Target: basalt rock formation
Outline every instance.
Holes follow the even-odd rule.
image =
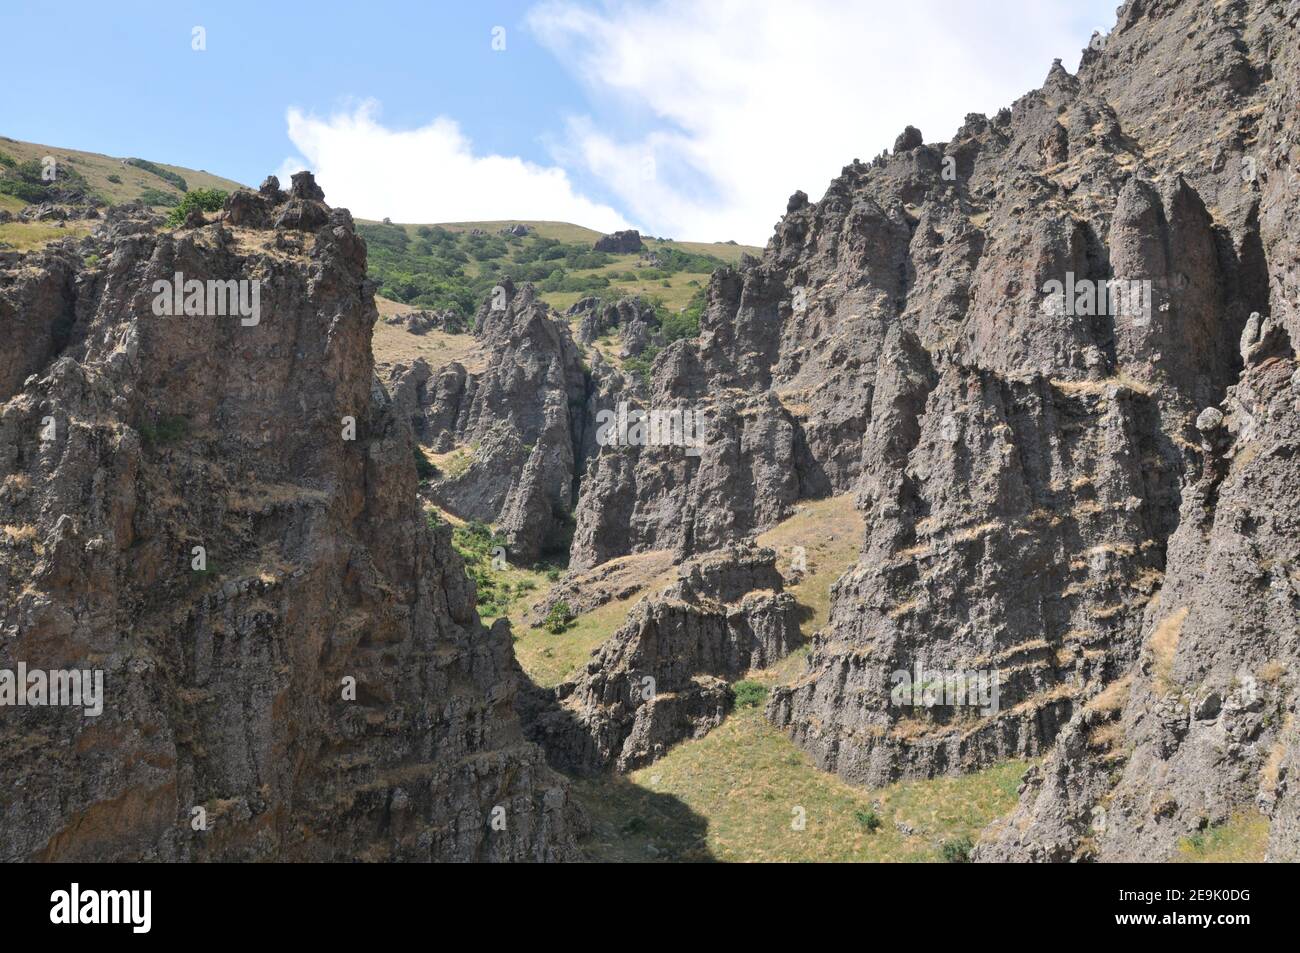
[[[1054,63],[1044,85],[991,118],[972,114],[949,142],[928,144],[910,127],[887,156],[848,165],[816,204],[796,192],[762,257],[714,274],[698,338],[675,342],[656,357],[644,397],[647,406],[688,408],[706,421],[698,455],[660,445],[601,446],[583,475],[570,560],[581,569],[630,553],[669,549],[688,559],[775,524],[800,499],[852,491],[868,523],[859,564],[835,585],[830,622],[816,637],[804,676],[772,693],[768,714],[825,768],[863,785],[981,767],[1004,758],[1054,753],[1028,780],[1019,816],[980,850],[983,857],[1167,856],[1183,836],[1259,808],[1271,817],[1271,857],[1296,854],[1294,710],[1297,626],[1292,405],[1297,317],[1298,12],[1264,0],[1132,0],[1120,9],[1116,29],[1086,50],[1077,76]],[[919,669],[996,677],[997,706],[899,704],[896,676]]]
[[[634,608],[624,626],[595,652],[582,674],[549,692],[537,692],[530,701],[534,708],[526,717],[531,736],[544,746],[552,763],[567,770],[588,773],[610,768],[625,772],[652,762],[678,741],[702,736],[723,720],[733,702],[730,684],[752,668],[766,667],[788,654],[800,641],[797,604],[784,589],[774,550],[739,544],[682,565],[677,581],[662,592],[645,598]]]
[[[644,248],[639,232],[635,230],[625,230],[611,233],[603,236],[595,242],[593,247],[595,251],[617,254],[640,252]]]
[[[538,300],[532,284],[518,289],[506,279],[481,307],[475,319],[475,333],[489,358],[482,370],[472,371],[454,362],[434,373],[423,361],[400,369],[392,382],[393,389],[411,392],[405,402],[420,440],[440,454],[461,448],[470,461],[463,469],[439,475],[430,483],[429,494],[438,505],[459,517],[499,523],[505,534],[511,560],[531,564],[558,540],[566,540],[576,493],[575,479],[587,444],[594,439],[587,407],[590,381],[567,324],[552,317],[548,306]]]
[[[651,305],[635,297],[624,297],[606,304],[597,298],[583,298],[565,313],[567,317],[580,319],[578,339],[583,345],[589,345],[606,334],[618,333],[622,341],[620,358],[640,356],[651,342],[658,327],[658,320]]]
[[[851,493],[867,524],[857,564],[840,578],[802,674],[772,691],[766,715],[825,769],[864,786],[982,768],[1011,757],[1036,756],[1015,811],[985,831],[976,860],[1168,859],[1187,836],[1244,817],[1266,820],[1270,859],[1300,860],[1296,671],[1300,670],[1300,375],[1294,343],[1300,340],[1300,11],[1269,0],[1129,0],[1072,75],[1057,61],[1042,86],[992,117],[971,114],[947,143],[905,128],[890,154],[846,166],[817,203],[796,191],[763,254],[712,275],[698,336],[662,347],[644,379],[585,347],[618,329],[625,359],[645,354],[657,323],[640,302],[576,304],[577,335],[527,287],[503,281],[476,315],[474,360],[402,364],[376,383],[367,340],[376,314],[349,216],[328,207],[310,177],[235,193],[215,223],[198,216],[175,234],[119,209],[95,238],[0,258],[0,436],[0,581],[6,589],[0,663],[104,668],[110,697],[100,720],[53,708],[5,711],[0,751],[17,781],[0,796],[0,840],[13,858],[570,858],[581,821],[550,765],[579,773],[634,769],[716,726],[732,705],[730,682],[785,655],[798,641],[797,611],[769,552],[747,542],[809,499]],[[523,683],[503,620],[484,630],[445,530],[429,530],[415,505],[414,438],[437,458],[427,494],[454,515],[498,523],[516,564],[567,545],[573,574],[550,595],[588,610],[645,583],[603,566],[623,557],[680,563],[678,582],[645,598],[578,676],[549,691]],[[151,317],[151,283],[175,275],[263,281],[262,320]],[[622,434],[630,410],[676,414],[691,441]],[[947,690],[968,675],[996,690],[978,701]],[[601,239],[617,252],[640,249],[639,235]],[[507,808],[505,831],[484,823],[495,805]],[[205,833],[190,828],[193,807],[214,819]],[[208,569],[192,569],[194,546],[206,547]]]
[[[481,626],[472,587],[444,529],[431,531],[418,510],[411,429],[373,373],[370,337],[376,314],[365,249],[346,210],[329,208],[310,175],[302,174],[287,195],[274,183],[233,194],[217,220],[168,232],[120,207],[92,237],[0,259],[0,325],[9,343],[0,359],[0,669],[97,670],[103,673],[103,711],[97,718],[69,706],[5,707],[0,722],[4,790],[0,797],[0,855],[7,860],[560,860],[577,857],[574,836],[583,822],[537,747],[524,739],[513,705],[518,683],[507,630]],[[197,308],[182,316],[159,316],[155,300],[180,272],[186,282],[259,282],[261,312],[252,321]]]

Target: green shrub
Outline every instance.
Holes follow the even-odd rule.
[[[165,169],[147,160],[136,158],[131,158],[126,161],[130,165],[151,173],[170,183],[183,192],[188,192],[188,187],[184,178],[178,174]]]
[[[0,182],[0,193],[11,195],[30,204],[43,202],[48,200],[50,196],[49,190],[46,186],[19,178],[2,178]]]
[[[114,174],[109,174],[106,180],[114,184],[122,184],[122,180],[118,175]]]
[[[875,811],[870,809],[860,809],[854,811],[854,818],[860,826],[869,832],[874,832],[879,829],[882,825],[881,819]]]
[[[974,843],[971,837],[967,836],[962,838],[945,842],[941,848],[943,860],[949,863],[970,863],[972,849],[974,848]]]
[[[11,169],[17,165],[17,161],[6,153],[0,151],[0,165]]]
[[[758,707],[766,697],[768,689],[762,684],[752,680],[743,680],[735,683],[732,687],[736,707]]]
[[[174,208],[180,204],[180,198],[171,193],[152,188],[145,188],[140,195],[140,201],[148,206]]]
[[[166,221],[167,227],[175,227],[183,223],[191,210],[198,209],[204,212],[212,212],[220,210],[224,206],[228,193],[219,189],[197,189],[187,193],[183,199],[173,208]]]
[[[553,635],[557,635],[567,630],[573,624],[574,616],[567,602],[561,600],[554,604],[542,624],[543,629]]]

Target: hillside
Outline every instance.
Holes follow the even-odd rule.
[[[229,192],[242,186],[238,183],[205,171],[145,160],[143,166],[131,164],[132,157],[116,157],[66,148],[19,141],[8,137],[0,136],[0,152],[20,162],[41,162],[48,155],[67,165],[84,179],[93,193],[108,205],[138,200],[161,207],[179,202],[188,189],[218,189]],[[0,207],[16,212],[26,204],[15,196],[0,194]]]
[[[370,245],[371,272],[379,283],[380,295],[416,308],[456,310],[463,318],[472,313],[489,290],[503,278],[536,283],[543,301],[563,312],[588,294],[611,298],[636,294],[678,311],[701,295],[714,269],[737,263],[744,254],[761,254],[761,249],[727,243],[708,244],[644,238],[642,251],[626,253],[597,252],[592,247],[602,234],[573,224],[550,222],[480,222],[420,225],[370,222],[362,220],[357,228]]]

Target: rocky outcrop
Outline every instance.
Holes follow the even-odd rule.
[[[622,628],[596,651],[582,675],[532,699],[535,710],[527,716],[530,735],[544,746],[552,763],[572,771],[631,770],[654,761],[676,742],[704,735],[723,720],[732,705],[731,683],[753,668],[766,667],[790,652],[799,642],[798,610],[793,597],[785,593],[774,550],[739,544],[682,566],[678,580],[661,593],[641,600]]]
[[[439,312],[423,310],[409,311],[391,315],[383,320],[387,324],[404,328],[411,334],[422,335],[434,330],[457,334],[464,333],[467,329],[467,322],[454,310],[447,309]]]
[[[1169,545],[1169,571],[1159,596],[1146,611],[1141,655],[1131,674],[1131,687],[1112,709],[1118,751],[1104,757],[1085,744],[1061,744],[1026,787],[1017,813],[988,832],[977,856],[984,860],[1098,858],[1104,860],[1169,860],[1184,837],[1259,811],[1271,819],[1270,858],[1296,859],[1297,808],[1294,794],[1296,686],[1293,675],[1300,663],[1300,574],[1296,573],[1300,536],[1292,501],[1298,469],[1294,436],[1300,423],[1300,372],[1290,346],[1280,337],[1273,352],[1259,354],[1207,425],[1205,466],[1185,494],[1180,524]],[[1071,736],[1082,736],[1090,726],[1085,714]]]
[[[472,372],[454,361],[435,375],[423,361],[398,369],[390,379],[395,389],[412,395],[405,401],[420,439],[438,453],[457,452],[464,464],[431,480],[427,490],[437,505],[462,518],[498,523],[506,536],[509,559],[528,565],[547,553],[563,552],[568,547],[576,489],[574,480],[588,439],[588,376],[567,324],[553,318],[530,284],[518,289],[508,279],[490,296],[476,316],[475,333],[490,359],[482,369]]]
[[[607,303],[597,298],[583,298],[568,312],[568,316],[581,316],[578,339],[583,345],[590,345],[605,335],[617,333],[623,342],[618,356],[623,359],[640,356],[651,343],[663,344],[658,334],[660,322],[653,306],[637,297],[623,297]]]
[[[444,530],[430,530],[418,510],[410,428],[374,375],[369,338],[376,316],[363,243],[344,209],[329,209],[310,175],[301,174],[287,196],[274,184],[232,195],[218,222],[168,233],[119,215],[90,239],[0,261],[0,324],[11,343],[0,366],[0,670],[83,670],[102,674],[102,712],[53,705],[6,708],[0,727],[7,790],[0,802],[0,852],[5,860],[558,860],[574,858],[578,816],[563,784],[523,735],[512,705],[518,682],[506,628],[484,629],[474,612],[474,592]],[[257,288],[257,315],[213,313],[201,294],[184,316],[158,313],[179,273],[188,281]]]
[[[594,243],[594,251],[615,254],[637,253],[644,248],[639,232],[635,230],[625,230],[611,233],[603,236]]]
[[[1045,824],[1073,798],[1092,809],[1095,777],[1108,776],[1125,750],[1117,731],[1136,746],[1117,800],[1124,818],[1138,818],[1137,801],[1156,798],[1158,820],[1109,820],[1106,837],[1082,845],[1104,859],[1164,850],[1199,823],[1216,824],[1254,799],[1214,755],[1187,756],[1187,788],[1164,793],[1171,754],[1145,755],[1145,730],[1156,753],[1184,743],[1179,702],[1157,692],[1116,707],[1111,693],[1125,676],[1143,693],[1143,665],[1175,591],[1208,631],[1225,632],[1226,612],[1262,640],[1248,667],[1288,666],[1293,618],[1258,619],[1207,581],[1204,510],[1233,516],[1243,537],[1284,522],[1280,476],[1224,499],[1218,460],[1274,411],[1255,376],[1273,359],[1280,387],[1296,334],[1295,117],[1286,105],[1296,97],[1295,17],[1262,0],[1223,5],[1130,1],[1110,36],[1085,53],[1077,76],[1054,63],[1043,86],[991,118],[972,114],[949,142],[928,144],[909,126],[888,155],[848,165],[816,204],[796,192],[762,257],[714,274],[698,339],[674,343],[655,358],[644,403],[698,411],[708,422],[698,456],[656,446],[604,445],[587,468],[577,509],[572,564],[585,568],[625,554],[668,548],[687,558],[775,524],[800,499],[853,490],[868,521],[860,563],[836,585],[829,625],[816,637],[805,676],[772,695],[768,714],[825,768],[864,785],[980,767],[1002,758],[1059,752],[1026,786]],[[1228,704],[1227,661],[1199,709],[1253,770],[1271,729]],[[897,702],[900,674],[966,675],[997,689],[998,705]],[[1294,825],[1287,745],[1266,756],[1275,853]],[[1079,846],[1031,834],[1040,858],[1072,856]],[[1234,793],[1193,794],[1191,778],[1214,772]],[[1283,678],[1267,717],[1276,724],[1293,696]],[[1275,431],[1272,461],[1287,460],[1283,430]],[[1087,840],[1093,821],[1083,812],[1073,833]],[[1290,567],[1285,544],[1266,544]],[[1241,568],[1230,583],[1249,593]]]
[[[1196,183],[1225,232],[1217,241],[1237,249],[1243,268],[1219,277],[1226,292],[1243,296],[1252,307],[1238,338],[1220,339],[1217,358],[1241,373],[1225,395],[1209,394],[1196,417],[1196,455],[1183,480],[1178,526],[1168,541],[1164,584],[1143,615],[1139,658],[1112,704],[1104,730],[1110,744],[1063,743],[1027,781],[1016,812],[987,831],[975,855],[982,860],[1068,859],[1169,860],[1184,839],[1215,827],[1263,816],[1268,826],[1267,858],[1296,860],[1300,826],[1294,789],[1297,634],[1300,630],[1300,585],[1294,505],[1297,473],[1294,450],[1300,389],[1294,346],[1300,327],[1295,306],[1296,212],[1295,170],[1297,125],[1291,103],[1300,84],[1300,65],[1295,54],[1296,18],[1272,4],[1240,4],[1223,16],[1199,4],[1124,7],[1103,56],[1088,64],[1092,80],[1131,113],[1134,134],[1148,140],[1155,131],[1184,156],[1200,141],[1207,123],[1241,121],[1242,137],[1214,143]],[[1129,89],[1119,81],[1120,64],[1135,57],[1143,49],[1154,82]],[[1194,337],[1181,346],[1168,342],[1176,362],[1205,358],[1203,342]],[[1076,718],[1064,739],[1093,735],[1087,711]],[[1195,43],[1199,56],[1185,61],[1185,44]],[[1178,109],[1159,106],[1176,91]]]

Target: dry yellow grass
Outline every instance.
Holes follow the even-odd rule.
[[[387,324],[383,318],[420,309],[377,296],[375,300],[381,319],[375,324],[372,340],[372,349],[376,363],[383,364],[412,363],[422,357],[435,371],[453,362],[460,362],[472,371],[482,364],[476,339],[471,333],[453,334],[432,330],[422,335],[413,334],[403,326]]]
[[[52,242],[67,238],[78,238],[89,233],[93,227],[91,222],[72,222],[61,227],[47,222],[11,222],[0,225],[0,247],[8,246],[11,250],[22,251],[32,251],[43,247]]]
[[[1170,677],[1179,639],[1185,622],[1189,614],[1189,607],[1182,607],[1163,618],[1156,626],[1147,644],[1153,656],[1155,681],[1159,691],[1164,692],[1170,690]]]
[[[124,164],[125,158],[34,143],[22,142],[0,136],[0,150],[21,162],[31,160],[41,161],[45,156],[53,156],[59,163],[66,163],[83,176],[91,188],[112,204],[137,199],[143,191],[150,188],[173,195],[179,199],[183,193],[175,186],[153,173],[137,167]],[[186,182],[189,189],[220,189],[228,192],[241,187],[237,182],[202,171],[156,162],[159,167],[180,175]],[[110,181],[108,175],[112,175],[121,182]]]
[[[670,551],[664,550],[623,557],[613,562],[617,576],[616,588],[640,587],[634,594],[625,599],[614,599],[602,606],[577,616],[574,625],[562,633],[554,634],[533,626],[540,621],[531,606],[522,604],[513,608],[509,615],[515,635],[515,654],[524,670],[535,683],[547,687],[559,684],[583,666],[594,651],[623,625],[633,607],[647,595],[657,593],[678,577]],[[545,588],[544,581],[539,581],[539,592]]]
[[[727,862],[884,862],[941,860],[943,844],[966,837],[974,839],[987,824],[1015,807],[1018,785],[1029,762],[1011,761],[976,774],[901,783],[875,790],[856,787],[819,768],[764,718],[760,708],[737,709],[723,724],[702,739],[681,743],[656,763],[626,775],[577,782],[574,792],[593,820],[592,836],[581,845],[592,859],[605,861],[712,860]],[[880,825],[873,833],[866,822],[873,814]],[[914,833],[904,834],[898,825],[905,825]]]
[[[1222,824],[1214,826],[1180,842],[1176,862],[1201,863],[1259,863],[1263,861],[1267,849],[1269,830],[1269,819],[1254,811],[1246,810],[1233,816]]]
[[[804,609],[800,630],[806,639],[828,622],[831,585],[856,562],[865,525],[849,494],[799,504],[795,514],[758,537],[759,544],[776,549],[780,569],[792,576],[792,563],[801,546],[806,569],[787,589]],[[519,606],[511,615],[517,657],[526,672],[536,683],[549,686],[559,683],[585,663],[593,650],[611,636],[626,620],[629,612],[643,597],[654,594],[677,578],[677,569],[671,565],[671,553],[662,551],[634,555],[617,560],[620,587],[635,584],[641,588],[630,598],[613,601],[577,617],[574,626],[558,636],[533,627],[535,620],[529,607]],[[767,683],[793,678],[802,669],[805,652],[799,651],[759,676]],[[438,457],[431,458],[441,467]]]
[[[801,547],[808,569],[787,589],[801,605],[806,606],[811,613],[800,626],[806,639],[828,622],[830,607],[830,589],[833,583],[856,564],[865,532],[865,522],[853,502],[853,494],[841,495],[799,504],[794,515],[757,537],[760,545],[774,548],[778,554],[778,564],[787,576],[797,547]]]
[[[1106,712],[1116,712],[1122,708],[1126,700],[1131,682],[1130,676],[1126,676],[1113,682],[1086,703],[1085,708],[1090,710]]]

